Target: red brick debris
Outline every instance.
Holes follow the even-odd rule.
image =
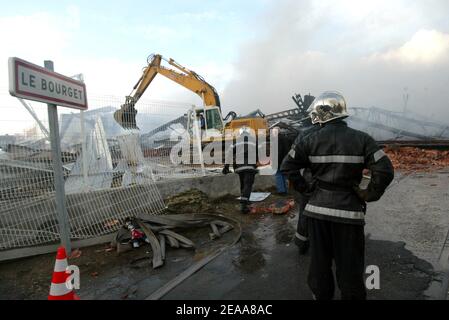
[[[449,167],[449,151],[437,150],[424,149],[413,147],[404,147],[388,146],[383,149],[391,160],[395,169],[403,171],[430,171],[440,169],[445,167]]]

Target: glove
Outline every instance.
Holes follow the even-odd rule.
[[[355,192],[360,199],[365,202],[370,202],[379,200],[380,197],[375,193],[371,191],[369,187],[366,189],[361,189],[357,186],[353,187],[353,188]]]
[[[227,175],[229,172],[230,174],[229,166],[225,166],[222,171],[222,174]]]
[[[367,197],[368,197],[367,193],[368,193],[367,189],[362,189],[357,186],[354,186],[353,189],[357,195],[362,201],[366,202]]]

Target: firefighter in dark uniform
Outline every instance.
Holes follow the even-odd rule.
[[[229,147],[226,157],[227,161],[221,173],[226,174],[230,173],[228,160],[232,160],[234,172],[239,175],[240,187],[240,211],[245,214],[250,212],[250,198],[257,170],[258,152],[257,143],[257,139],[254,131],[248,128],[241,128],[240,134]]]
[[[366,211],[366,202],[378,201],[394,177],[394,171],[391,162],[384,152],[368,134],[348,127],[342,119],[348,116],[345,99],[338,92],[325,92],[314,100],[308,110],[312,121],[321,125],[320,129],[296,141],[289,154],[290,158],[280,170],[295,184],[295,188],[301,192],[307,191],[307,186],[299,171],[303,168],[310,168],[314,182],[313,191],[303,213],[307,218],[311,255],[308,279],[308,283],[316,299],[332,299],[334,295],[334,279],[331,262],[335,262],[337,283],[340,290],[342,299],[366,299],[366,291],[364,281],[364,259],[365,251],[364,218]],[[371,171],[371,180],[366,189],[359,189],[362,173],[365,168]]]

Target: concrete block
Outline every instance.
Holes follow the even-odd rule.
[[[227,175],[216,175],[212,176],[188,178],[172,180],[168,180],[157,182],[157,186],[161,194],[164,199],[191,189],[197,189],[205,193],[209,198],[214,199],[229,195],[240,196],[240,186],[238,174],[229,174]],[[270,176],[256,175],[254,187],[254,191],[263,191],[275,186],[275,180],[274,176]]]

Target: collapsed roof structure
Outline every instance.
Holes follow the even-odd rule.
[[[441,123],[411,112],[396,112],[376,107],[364,108],[358,107],[348,109],[350,116],[346,120],[349,126],[369,133],[375,140],[383,142],[392,141],[432,141],[449,140],[449,124]],[[295,94],[292,98],[298,107],[270,114],[266,116],[270,124],[282,123],[291,126],[299,132],[311,124],[308,120],[307,110],[314,98],[310,94],[304,96],[303,100],[299,94]]]

